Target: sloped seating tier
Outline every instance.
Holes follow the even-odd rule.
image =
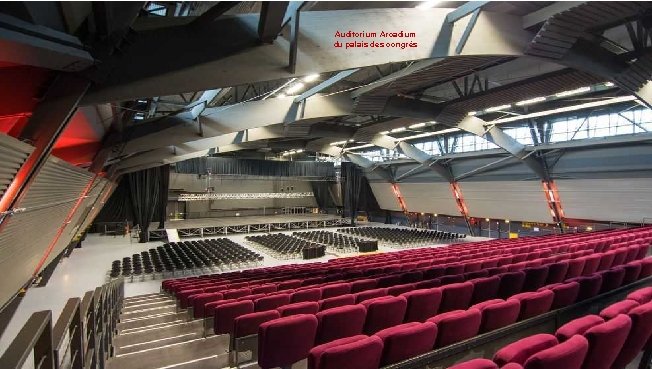
[[[597,315],[587,315],[573,320],[558,328],[555,334],[537,334],[523,338],[498,350],[492,360],[482,358],[468,361],[449,367],[449,369],[543,369],[623,369],[636,359],[642,350],[648,348],[652,338],[652,287],[644,287],[631,293],[623,300],[606,307]]]
[[[347,228],[336,229],[339,232],[349,234],[355,236],[363,237],[377,240],[382,245],[393,248],[403,248],[447,242],[446,243],[456,242],[467,236],[462,234],[440,231],[421,229],[396,228],[380,227],[351,227]]]
[[[124,277],[134,277],[149,274],[181,271],[205,268],[218,268],[223,270],[255,266],[260,264],[263,260],[262,256],[226,238],[208,239],[195,241],[173,242],[135,254],[131,257],[123,258],[122,263],[118,260],[113,261],[111,270],[109,274],[111,278]]]
[[[556,300],[558,292],[563,303],[573,300],[564,294],[569,295],[565,283],[556,283],[541,285],[542,275],[546,275],[546,284],[550,266],[556,263],[569,263],[573,260],[585,258],[589,253],[593,256],[598,256],[597,261],[590,264],[599,266],[603,256],[609,260],[611,255],[605,256],[606,252],[624,249],[635,248],[635,258],[646,255],[652,234],[649,229],[638,229],[633,231],[638,235],[630,240],[630,234],[621,235],[628,241],[623,242],[612,232],[607,232],[551,238],[565,238],[563,244],[535,243],[524,246],[511,242],[486,242],[498,246],[488,250],[492,246],[469,248],[459,244],[448,247],[414,250],[393,253],[376,257],[339,259],[333,262],[312,264],[312,268],[326,267],[316,275],[314,270],[307,272],[298,267],[285,269],[281,268],[273,268],[271,272],[274,276],[265,280],[265,284],[270,285],[275,278],[280,278],[277,283],[277,290],[281,290],[272,294],[289,296],[285,304],[290,303],[289,294],[308,289],[319,289],[322,293],[337,288],[339,293],[330,293],[326,299],[318,300],[317,304],[322,312],[327,308],[359,303],[365,308],[365,319],[360,331],[356,329],[346,334],[373,334],[381,330],[408,322],[410,311],[410,298],[415,299],[414,293],[424,291],[422,284],[428,282],[438,286],[450,281],[462,286],[451,285],[433,289],[439,291],[440,297],[438,305],[443,304],[447,309],[459,309],[434,316],[432,311],[420,314],[418,323],[426,320],[444,327],[439,329],[442,337],[451,336],[440,340],[444,345],[456,342],[456,340],[469,338],[479,333],[485,322],[483,313],[493,311],[488,306],[468,309],[474,296],[474,283],[477,279],[465,283],[465,276],[472,276],[464,271],[469,263],[476,264],[478,260],[489,261],[490,265],[498,265],[502,263],[502,267],[490,267],[488,273],[495,273],[500,280],[496,290],[499,294],[503,282],[513,284],[514,276],[518,276],[519,288],[511,291],[504,289],[505,296],[487,295],[481,298],[509,297],[522,293],[507,301],[517,301],[519,306],[519,320],[549,311]],[[394,302],[395,297],[388,295],[389,287],[377,288],[381,277],[400,273],[402,278],[393,278],[394,283],[402,281],[404,274],[416,272],[421,272],[421,278],[427,275],[443,275],[430,280],[392,286],[406,286],[415,287]],[[217,306],[214,312],[216,333],[232,333],[239,330],[233,325],[238,316],[229,315],[232,304],[226,301],[216,301]],[[600,280],[597,288],[591,284],[586,285],[589,292],[599,293],[603,276],[608,275],[615,270],[624,269],[619,265],[614,265],[612,260],[609,270],[599,270],[596,266],[593,274],[585,275],[573,279]],[[640,264],[639,279],[649,274],[651,259],[640,260],[636,259],[627,265]],[[232,279],[230,287],[236,286],[241,288],[245,285],[257,285],[262,282],[254,276],[250,276],[249,282],[245,282],[246,278]],[[513,311],[500,312],[498,308],[497,326],[512,324]],[[447,323],[454,327],[456,320],[472,319],[474,323],[466,322],[464,327],[471,327],[471,332],[458,332],[459,328],[447,328]],[[344,283],[340,280],[327,282],[325,277],[326,273],[337,274],[345,280],[348,272],[352,276]],[[535,291],[523,293],[526,279],[531,282],[530,289],[542,286]],[[521,268],[512,268],[513,272],[506,272],[510,267],[525,261],[531,261]],[[617,288],[624,279],[616,278],[611,284],[610,288]],[[341,303],[334,305],[326,304],[327,300],[342,298]],[[446,298],[442,291],[455,290],[464,286],[460,293],[449,293]],[[568,283],[572,287],[580,289],[581,283],[575,281]],[[283,303],[272,307],[284,312]],[[566,277],[576,275],[568,267]],[[318,331],[331,328],[323,328],[324,323],[318,323]],[[306,280],[311,280],[318,284],[303,285]],[[355,270],[348,268],[351,261],[355,264]],[[587,298],[595,295],[587,292],[583,298]],[[495,305],[504,304],[503,300],[496,300]],[[458,275],[461,279],[445,279]],[[444,312],[438,307],[434,314]],[[256,295],[254,306],[261,297]],[[559,277],[555,275],[553,282],[559,281]],[[243,309],[243,314],[251,314],[251,312]],[[178,295],[189,290],[179,290]],[[433,260],[440,266],[432,266]],[[444,275],[448,272],[461,274]],[[226,322],[220,317],[228,316]],[[214,279],[211,278],[209,284],[214,284]],[[198,285],[190,285],[191,290]],[[545,236],[537,241],[549,238]],[[353,297],[344,300],[347,295]],[[604,237],[607,233],[612,238]],[[456,334],[445,334],[452,331]],[[226,314],[222,314],[222,310],[226,310]],[[225,331],[229,326],[231,331]],[[246,299],[246,295],[239,298]]]

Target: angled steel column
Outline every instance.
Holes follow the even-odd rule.
[[[76,109],[79,102],[90,86],[90,82],[77,76],[69,74],[60,74],[50,87],[44,99],[36,108],[26,126],[21,133],[20,138],[29,141],[35,148],[17,172],[4,194],[0,200],[0,214],[13,208],[23,196],[46,161],[56,141],[67,125]]]

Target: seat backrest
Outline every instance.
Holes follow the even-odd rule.
[[[616,368],[624,368],[636,357],[649,340],[652,333],[652,303],[648,301],[648,303],[635,307],[628,312],[627,314],[632,321],[632,327],[628,336],[622,348],[613,365]]]
[[[474,304],[496,298],[497,296],[500,284],[500,276],[490,276],[492,277],[479,278],[468,281],[473,284],[473,292],[471,300],[471,304]]]
[[[386,288],[378,288],[376,289],[372,289],[357,293],[354,294],[356,301],[356,303],[360,303],[363,301],[379,297],[386,296],[387,296],[388,292],[387,294],[388,289]]]
[[[631,262],[620,267],[625,270],[625,274],[621,285],[627,285],[634,282],[638,279],[641,272],[641,267],[640,263]]]
[[[388,295],[397,296],[407,292],[412,291],[415,289],[415,283],[411,283],[407,284],[403,284],[387,288],[387,293]]]
[[[364,326],[367,311],[363,304],[336,307],[322,311],[316,314],[318,321],[318,329],[316,339],[317,344],[328,342],[344,337],[362,334]]]
[[[258,341],[258,365],[263,369],[269,369],[277,367],[285,367],[308,357],[309,351],[313,346],[318,324],[317,319],[314,315],[304,314],[275,319],[261,324],[259,328]]]
[[[234,323],[234,337],[239,338],[251,335],[257,334],[261,324],[268,321],[280,318],[280,314],[274,310],[262,312],[257,312],[241,315],[235,318]]]
[[[442,293],[440,288],[431,288],[433,289],[416,290],[401,294],[407,301],[407,305],[404,322],[424,322],[438,313],[440,302],[441,304]]]
[[[378,281],[375,279],[361,279],[363,280],[359,280],[351,282],[351,293],[356,293],[376,288]]]
[[[254,301],[255,305],[255,311],[264,311],[277,309],[279,307],[290,303],[290,294],[278,294],[269,296],[259,298]]]
[[[625,269],[619,266],[597,273],[602,276],[602,282],[601,286],[600,293],[604,293],[612,290],[617,288],[621,286],[625,275]]]
[[[214,301],[218,301],[223,299],[222,293],[216,292],[211,293],[204,293],[197,296],[193,299],[193,317],[197,319],[204,317],[205,314],[204,305],[210,302]]]
[[[509,300],[505,301],[501,300],[497,300],[493,303],[487,303],[479,308],[482,314],[482,317],[480,329],[480,333],[483,333],[498,329],[514,323],[518,320],[520,309],[520,303],[516,300]],[[474,305],[474,307],[478,307],[478,305]]]
[[[424,322],[426,323],[411,322],[387,328],[374,334],[382,339],[384,348],[380,365],[385,366],[431,351],[434,346],[437,333],[437,326],[433,323]]]
[[[585,264],[582,273],[583,276],[588,276],[594,274],[598,269],[602,255],[603,254],[594,254],[583,257],[585,260]]]
[[[549,265],[548,272],[548,276],[546,280],[546,284],[551,284],[563,282],[565,278],[569,268],[569,262],[565,261],[560,261]]]
[[[478,334],[481,322],[481,312],[477,309],[474,308],[466,310],[458,310],[436,315],[426,321],[437,324],[438,330],[437,338],[435,346],[437,348],[442,347],[471,338]]]
[[[523,287],[523,291],[535,291],[544,285],[545,285],[548,275],[548,266],[538,266],[524,269],[525,274],[526,274]]]
[[[499,275],[501,279],[497,297],[505,299],[522,291],[523,285],[525,278],[525,273],[521,271],[511,272],[503,273]]]
[[[492,360],[501,367],[509,363],[516,363],[522,365],[526,362],[529,357],[543,350],[556,346],[558,342],[554,335],[547,334],[536,334],[519,340],[504,347],[497,351]]]
[[[304,302],[300,302],[281,306],[277,310],[281,315],[282,317],[300,314],[316,314],[319,310],[319,304],[315,301],[306,301]]]
[[[631,329],[632,323],[631,318],[624,313],[604,323],[594,326],[584,333],[584,337],[589,341],[589,349],[582,367],[586,369],[610,369],[626,339]]]
[[[442,294],[442,300],[439,309],[440,312],[446,312],[455,310],[466,309],[470,306],[474,287],[473,283],[469,282],[462,283],[458,283],[441,286]]]
[[[599,316],[595,315],[588,315],[575,319],[565,324],[558,328],[555,334],[556,337],[559,342],[563,342],[567,340],[571,337],[577,334],[581,335],[591,328],[600,324],[604,323],[605,320]]]
[[[485,359],[479,358],[481,359],[475,359],[454,365],[447,369],[499,369],[497,365],[491,360]]]
[[[520,309],[519,320],[524,320],[548,312],[551,308],[554,297],[554,293],[549,290],[544,290],[537,292],[525,292],[511,297],[507,300],[518,300],[520,303]]]
[[[386,287],[390,287],[401,283],[401,275],[395,274],[393,275],[389,275],[378,278],[378,282],[377,286],[381,288]]]
[[[301,287],[302,281],[300,280],[289,280],[281,282],[277,285],[278,292],[279,291],[293,289]]]
[[[276,292],[278,287],[276,284],[266,284],[264,285],[257,286],[251,288],[252,294],[265,293],[269,293]]]
[[[320,307],[320,311],[342,306],[348,305],[355,304],[355,296],[352,294],[346,294],[344,295],[337,296],[324,299],[318,301]]]
[[[611,319],[615,317],[620,314],[627,314],[631,310],[636,307],[640,305],[639,303],[633,300],[623,300],[612,304],[608,306],[600,311],[600,316],[605,319]]]
[[[602,283],[602,276],[596,273],[590,276],[586,276],[574,278],[567,280],[567,282],[579,282],[580,286],[577,298],[578,302],[595,296],[599,293]]]
[[[627,295],[627,299],[636,301],[640,304],[644,304],[648,302],[652,301],[652,287],[646,287],[637,290]]]
[[[380,366],[380,362],[383,348],[382,340],[378,337],[374,336],[356,335],[357,336],[347,337],[314,347],[309,353],[308,360],[308,369],[337,369],[349,367],[359,369],[376,369]]]
[[[309,301],[317,301],[321,299],[321,288],[309,288],[311,289],[300,290],[295,292],[290,295],[290,299],[292,303],[304,302]]]
[[[540,351],[532,356],[525,362],[524,369],[557,369],[561,368],[568,369],[581,369],[583,362],[588,350],[588,342],[586,338],[577,334],[564,342],[542,351]]]
[[[402,323],[404,318],[407,305],[407,301],[405,297],[401,296],[396,297],[390,296],[386,296],[368,300],[361,303],[367,308],[367,314],[365,322],[364,331],[367,334],[373,334],[383,329]]]
[[[234,324],[234,320],[239,316],[246,314],[253,313],[254,311],[254,303],[249,300],[233,302],[221,305],[216,308],[214,314],[214,334],[233,334]]]
[[[554,296],[553,302],[551,307],[551,311],[552,310],[568,306],[576,302],[580,287],[579,283],[575,282],[570,282],[566,283],[561,283],[555,286],[549,287],[551,288],[542,287],[542,289],[548,289],[553,292]]]
[[[603,253],[597,270],[599,271],[606,270],[612,267],[615,255],[615,251],[608,251],[610,252]]]
[[[335,283],[337,284],[332,284],[320,287],[321,291],[321,299],[325,299],[351,293],[351,283]]]
[[[451,284],[462,283],[465,281],[464,276],[461,274],[456,274],[454,275],[446,275],[439,278],[438,279],[440,282],[442,286]]]

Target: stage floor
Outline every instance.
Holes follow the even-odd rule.
[[[253,216],[237,217],[211,218],[204,218],[180,220],[170,220],[165,223],[167,229],[183,229],[188,228],[238,226],[278,223],[300,222],[311,221],[322,221],[342,219],[336,215],[322,214],[285,214],[283,215]],[[157,230],[158,223],[150,225],[150,230]]]

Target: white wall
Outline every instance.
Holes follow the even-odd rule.
[[[391,184],[387,183],[377,182],[371,182],[370,186],[380,208],[385,210],[400,211],[402,210],[394,193],[392,189]]]
[[[403,183],[399,184],[400,191],[405,201],[408,211],[413,212],[422,212],[436,214],[459,216],[460,214],[449,183],[445,182],[439,182],[437,183]]]
[[[555,180],[566,218],[610,221],[633,222],[640,223],[645,217],[647,222],[652,222],[652,178],[612,178],[608,179],[559,179]]]
[[[481,182],[458,182],[470,216],[480,218],[503,219],[549,223],[553,222],[547,203],[541,182],[537,181],[485,181]],[[562,204],[564,199],[562,194]]]

